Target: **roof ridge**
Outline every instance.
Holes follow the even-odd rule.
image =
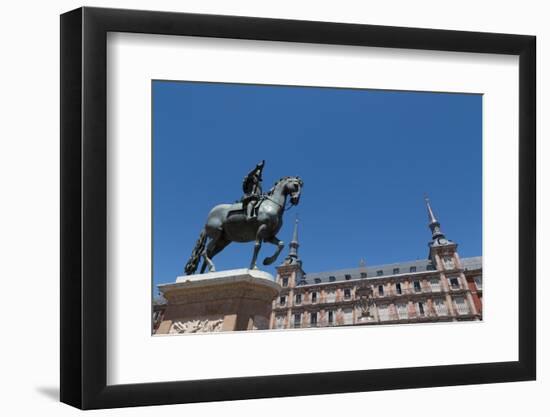
[[[372,270],[383,269],[394,266],[411,266],[421,264],[428,265],[432,264],[432,261],[428,259],[418,259],[406,261],[375,265],[362,267],[343,268],[339,269],[322,271],[313,272],[309,272],[305,275],[309,276],[322,275],[335,275],[344,274],[348,272],[360,272],[366,270]],[[461,259],[463,262],[469,260],[481,259],[482,255],[478,256],[470,257],[462,257]]]

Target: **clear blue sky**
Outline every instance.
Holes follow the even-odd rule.
[[[299,175],[305,183],[300,204],[287,213],[279,238],[288,243],[291,238],[295,212],[300,216],[300,252],[305,272],[316,272],[357,266],[362,257],[371,265],[426,258],[430,236],[423,196],[427,192],[446,236],[459,244],[459,253],[464,257],[482,255],[482,96],[478,95],[211,83],[153,81],[153,279],[155,285],[175,280],[181,274],[209,211],[215,204],[237,201],[242,196],[241,183],[244,175],[261,159],[265,159],[264,190],[268,190],[276,179],[286,175]],[[218,270],[248,267],[254,244],[233,243],[213,259]],[[272,254],[276,247],[264,243],[259,259]],[[285,247],[280,262],[289,251]],[[266,269],[274,274],[274,265]]]

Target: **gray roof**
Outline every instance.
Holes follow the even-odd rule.
[[[465,270],[472,270],[481,269],[482,267],[482,256],[477,256],[479,257],[461,258],[461,261]]]
[[[401,274],[405,274],[417,272],[423,272],[435,269],[431,261],[427,259],[372,266],[354,268],[323,272],[311,273],[307,273],[304,280],[300,281],[300,285],[309,285],[319,283],[326,283],[339,281],[343,281],[347,279],[360,279],[366,277],[360,274],[367,273],[366,278],[377,278]],[[473,257],[471,258],[462,258],[461,260],[465,269],[477,269],[481,268],[482,257]]]

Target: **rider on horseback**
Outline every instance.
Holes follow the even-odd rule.
[[[257,164],[255,168],[251,171],[245,177],[242,184],[244,195],[241,200],[243,208],[246,212],[247,220],[249,220],[255,216],[254,210],[257,204],[261,199],[262,195],[262,172],[265,164],[265,160],[263,160]]]

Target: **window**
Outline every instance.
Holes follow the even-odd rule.
[[[379,296],[383,296],[384,294],[384,289],[383,285],[379,285],[378,288],[378,292]]]
[[[460,286],[459,281],[457,277],[452,277],[454,278],[450,278],[449,281],[452,289],[460,289]]]
[[[283,287],[287,287],[288,285],[288,277],[286,277],[282,279],[282,285]]]
[[[475,285],[478,290],[482,290],[482,277],[480,276],[475,276],[474,279]]]
[[[427,270],[435,270],[435,266],[432,264],[428,264],[427,266]]]
[[[459,315],[469,314],[469,309],[467,305],[466,301],[464,297],[456,297],[454,300],[456,305],[457,311]]]
[[[382,276],[383,274],[383,270],[379,270],[376,272],[377,276]]]
[[[329,276],[329,280],[330,282],[334,282],[336,280],[335,276]]]
[[[326,301],[329,302],[335,302],[336,300],[336,293],[333,289],[333,291],[328,291],[326,294]]]
[[[367,273],[365,272],[361,272],[360,275],[361,278],[367,278]]]
[[[311,295],[311,302],[313,303],[317,302],[317,292],[312,292]]]
[[[301,324],[301,314],[299,313],[295,314],[294,315],[294,327],[299,328]]]
[[[423,317],[424,316],[425,316],[425,307],[423,302],[418,302],[417,305],[417,309],[419,316]]]
[[[296,294],[295,298],[295,302],[296,304],[300,304],[302,301],[302,295],[300,294]]]
[[[351,289],[347,288],[345,289],[344,290],[344,298],[347,299],[351,298]]]
[[[334,315],[333,311],[329,311],[328,314],[328,322],[329,324],[333,324],[334,322]]]
[[[396,304],[396,309],[398,314],[398,318],[401,319],[407,319],[408,317],[408,308],[407,303],[400,303]]]
[[[281,296],[280,299],[279,304],[281,305],[279,306],[284,306],[286,303],[286,298],[285,296]]]
[[[284,328],[284,316],[280,315],[278,316],[276,316],[275,325],[276,329],[280,329]]]
[[[416,292],[421,292],[421,288],[420,281],[414,281],[413,283],[415,293]]]
[[[396,293],[400,295],[401,293],[402,295],[402,290],[401,283],[397,282],[399,283],[396,283]]]
[[[440,282],[441,281],[437,278],[433,278],[431,279],[430,280],[430,286],[432,291],[437,292],[441,291]]]
[[[382,321],[386,321],[390,319],[389,314],[389,310],[388,305],[379,305],[378,308],[379,319]]]
[[[417,270],[416,266],[411,266],[410,268],[410,272],[413,273],[417,271]]]
[[[349,308],[347,308],[343,310],[344,316],[344,324],[353,324],[353,309]]]
[[[314,282],[318,284],[321,283],[321,278],[314,278]]]
[[[448,315],[448,310],[447,305],[444,299],[439,298],[433,300],[435,310],[438,316],[444,316]]]
[[[399,274],[400,270],[399,268],[393,268],[393,274]]]
[[[351,280],[351,278],[352,278],[350,274],[346,274],[345,277],[346,280]]]
[[[317,326],[317,312],[314,312],[310,314],[310,325],[313,327]]]

